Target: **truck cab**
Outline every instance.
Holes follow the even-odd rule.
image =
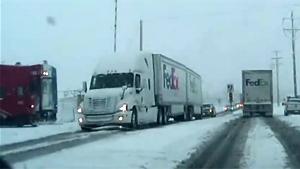
[[[88,130],[96,127],[108,125],[128,126],[135,128],[144,123],[155,122],[157,117],[157,107],[154,106],[154,90],[152,62],[151,54],[143,53],[143,54],[127,56],[116,55],[114,59],[110,59],[105,62],[101,62],[96,68],[91,78],[89,90],[86,93],[78,111],[80,115],[78,120],[80,125],[83,130]]]

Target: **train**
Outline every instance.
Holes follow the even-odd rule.
[[[35,126],[41,121],[56,121],[57,107],[57,79],[56,68],[50,65],[44,60],[42,64],[28,65],[22,65],[19,61],[14,65],[10,65],[0,64],[0,120],[1,124],[7,125],[14,124],[21,126],[29,124]]]

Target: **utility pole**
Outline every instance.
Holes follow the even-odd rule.
[[[140,20],[140,51],[143,51],[143,22],[144,21]]]
[[[279,59],[282,59],[282,57],[278,57],[279,51],[277,50],[274,51],[276,57],[273,57],[272,60],[275,60],[276,68],[276,81],[277,93],[276,91],[277,95],[277,105],[280,106],[280,99],[279,84]]]
[[[296,31],[299,31],[300,29],[295,28],[294,25],[294,21],[295,19],[293,15],[293,10],[291,13],[291,17],[289,18],[284,18],[283,21],[288,20],[292,21],[291,22],[291,28],[284,28],[285,31],[291,31],[292,39],[292,50],[293,66],[293,73],[294,89],[294,96],[297,97],[297,83],[296,66],[296,60],[295,45],[296,35]]]
[[[115,15],[114,30],[114,51],[116,54],[117,48],[117,0],[115,0]]]

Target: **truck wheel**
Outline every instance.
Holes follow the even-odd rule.
[[[131,120],[131,125],[130,125],[132,129],[138,129],[138,117],[136,108],[134,108],[132,113]]]
[[[163,111],[162,114],[162,124],[165,125],[168,123],[168,116],[166,111]]]
[[[159,109],[157,113],[157,123],[158,125],[162,124],[163,118],[162,120],[162,116],[161,109]]]
[[[289,115],[287,111],[285,111],[284,114],[286,116],[288,116]]]

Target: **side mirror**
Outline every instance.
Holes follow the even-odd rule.
[[[126,85],[122,86],[122,90],[125,91],[128,87],[129,86]]]
[[[136,93],[139,94],[143,89],[144,88],[136,88]]]
[[[86,94],[87,90],[87,82],[85,80],[83,83],[82,89]]]
[[[125,86],[122,86],[122,89],[121,100],[124,98],[125,92],[127,90],[128,86],[127,85],[123,85]]]

